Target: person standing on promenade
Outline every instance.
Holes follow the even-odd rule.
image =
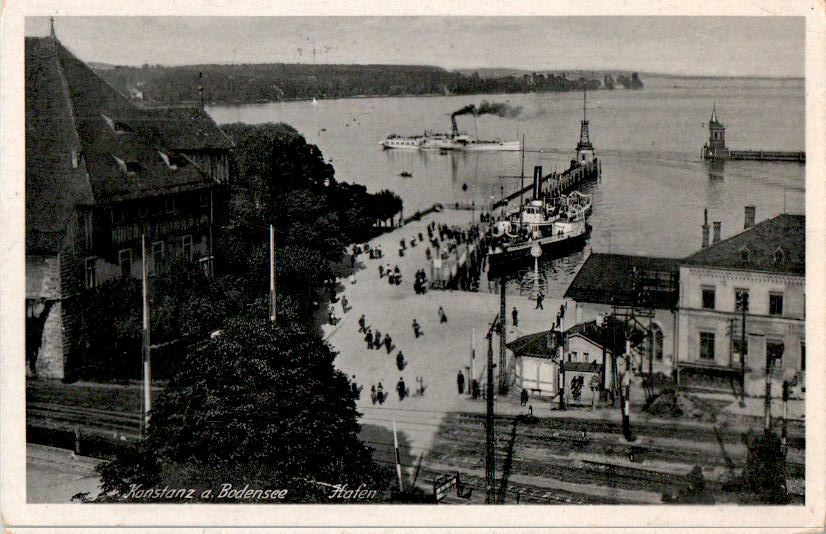
[[[438,310],[438,312],[440,319],[440,323],[445,323],[447,322],[447,318],[445,313],[442,307],[440,306]]]
[[[396,388],[399,396],[399,400],[402,401],[405,397],[407,394],[407,390],[403,377],[400,377],[399,381],[397,383]]]
[[[383,386],[381,382],[379,382],[377,388],[377,399],[379,403],[379,404],[383,404],[385,397]]]
[[[389,355],[392,351],[394,347],[392,343],[392,340],[390,335],[389,334],[384,336],[384,344],[387,352]]]
[[[514,327],[518,327],[518,312],[516,307],[514,305],[512,312],[512,322]]]
[[[543,303],[544,296],[542,292],[540,290],[536,298],[536,308],[534,309],[539,309],[544,310]]]
[[[457,384],[458,394],[461,395],[464,393],[465,378],[461,370],[460,370],[457,376]]]
[[[373,334],[369,327],[368,326],[367,332],[365,336],[365,341],[367,342],[367,346],[368,350],[372,349],[373,347]]]
[[[371,386],[371,400],[373,405],[375,405],[377,400],[377,393],[375,384]]]
[[[382,344],[382,337],[380,331],[377,329],[374,337],[373,346],[374,349],[378,350]]]
[[[414,317],[412,324],[413,331],[416,338],[420,337],[420,335],[423,335],[421,328],[419,324],[415,318]]]

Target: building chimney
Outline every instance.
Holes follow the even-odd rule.
[[[542,166],[534,166],[533,189],[533,200],[538,200],[540,196],[541,188],[542,170]]]
[[[204,111],[204,98],[203,77],[202,72],[199,72],[199,83],[198,87],[199,99],[199,106],[198,110],[201,115]]]
[[[716,221],[714,222],[713,223],[713,244],[714,244],[718,243],[721,239],[721,221]]]
[[[708,216],[708,212],[707,207],[704,211],[704,223],[702,226],[702,248],[707,248],[709,245],[709,233]]]
[[[754,205],[745,206],[745,216],[744,229],[747,229],[755,225],[755,219],[756,209]]]

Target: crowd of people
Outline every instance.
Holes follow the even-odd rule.
[[[405,371],[410,364],[401,349],[397,347],[389,333],[382,334],[378,327],[368,323],[367,316],[363,312],[358,319],[358,332],[363,335],[366,349],[370,351],[383,349],[389,357],[395,353],[397,371]],[[427,228],[427,233],[430,240],[430,246],[426,247],[425,254],[429,260],[433,257],[432,248],[438,253],[455,250],[458,245],[476,237],[473,233],[445,225],[437,225],[433,221]],[[359,255],[366,254],[370,260],[379,260],[385,257],[379,244],[372,246],[368,243],[354,245],[351,255],[351,264],[355,265]],[[390,263],[379,261],[377,267],[380,280],[387,277],[389,285],[401,285],[402,273],[398,264],[392,267]],[[370,386],[370,397],[373,404],[382,404],[389,398],[381,380]],[[399,256],[404,257],[405,252],[423,242],[425,238],[423,232],[419,232],[413,238],[399,240]],[[422,268],[415,272],[414,290],[416,294],[424,294],[427,290],[428,278],[426,270]],[[395,388],[400,401],[410,396],[410,389],[404,380],[404,376],[400,376]],[[417,319],[413,318],[411,325],[415,339],[424,336],[424,330]],[[425,388],[423,376],[416,376],[417,394],[424,395]],[[447,323],[447,315],[443,307],[439,305],[437,312],[440,324]],[[351,308],[345,297],[342,297],[342,308],[345,314]],[[362,391],[356,383],[356,377],[352,376],[353,393]],[[332,310],[331,318],[335,317]]]

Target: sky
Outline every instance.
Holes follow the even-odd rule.
[[[722,76],[779,76],[800,77],[804,75],[805,19],[801,17],[496,17],[441,16],[437,17],[55,17],[55,30],[61,42],[83,60],[120,65],[226,63],[314,63],[405,64],[433,65],[449,69],[482,68],[506,68],[536,70],[623,70],[672,74]],[[49,18],[26,17],[26,36],[43,36],[49,34]]]

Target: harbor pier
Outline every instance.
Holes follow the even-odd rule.
[[[506,205],[512,200],[525,195],[531,195],[537,183],[540,188],[540,193],[544,192],[552,196],[557,196],[570,193],[579,188],[583,183],[601,178],[601,162],[596,159],[592,161],[573,165],[568,169],[560,173],[553,172],[547,175],[542,175],[542,167],[537,165],[534,169],[534,181],[529,185],[514,192],[491,204],[491,211]],[[536,180],[538,174],[540,180]]]
[[[705,160],[720,161],[730,160],[751,161],[768,161],[805,163],[806,156],[804,151],[749,150],[732,150],[727,147],[725,141],[725,126],[717,119],[715,104],[709,123],[709,139],[702,149],[701,155]]]

